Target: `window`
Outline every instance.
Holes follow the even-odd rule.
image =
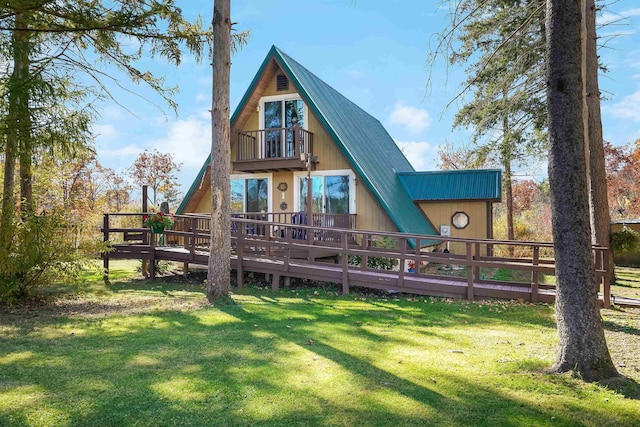
[[[261,148],[265,158],[288,157],[295,156],[294,140],[293,132],[282,130],[292,128],[296,124],[302,128],[307,130],[307,124],[305,119],[307,114],[304,102],[300,99],[299,94],[292,94],[265,97],[261,99],[260,129],[266,129],[265,137]]]
[[[459,211],[459,212],[454,213],[452,216],[452,223],[455,228],[460,229],[464,229],[469,223],[469,216],[464,212]]]
[[[271,212],[271,201],[270,194],[272,193],[271,184],[271,174],[248,174],[246,175],[231,175],[231,208],[232,212],[244,213],[247,212]]]
[[[313,212],[320,213],[345,214],[351,214],[355,213],[355,176],[353,172],[349,170],[340,170],[336,171],[318,171],[312,172],[311,180],[312,190],[312,202]],[[297,172],[295,175],[295,184],[296,188],[294,204],[297,210],[302,211],[306,211],[307,193],[307,176],[306,172]]]

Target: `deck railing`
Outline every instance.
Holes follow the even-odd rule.
[[[278,128],[244,131],[238,133],[236,149],[236,161],[247,161],[280,159],[300,159],[300,153],[313,153],[313,134],[310,132],[299,127],[291,128]]]
[[[351,285],[411,293],[470,299],[493,297],[552,302],[554,297],[555,269],[552,243],[507,241],[480,239],[467,239],[326,227],[289,222],[275,222],[249,217],[231,217],[232,264],[237,273],[238,285],[242,287],[243,271],[256,271],[272,275],[274,289],[278,289],[281,277],[299,277],[342,283],[343,291],[348,292]],[[141,224],[141,214],[105,214],[103,229],[105,241],[114,242],[115,252],[105,254],[105,270],[110,258],[168,259],[190,263],[206,263],[209,244],[209,217],[201,215],[178,215],[172,230],[165,230],[161,238],[152,237],[148,228],[117,226],[115,218]],[[601,288],[604,307],[610,306],[610,284],[608,278],[608,247],[592,246],[595,274]],[[167,247],[180,248],[180,252],[154,253],[159,243]],[[447,241],[465,249],[457,253],[445,252]],[[506,257],[492,254],[511,252],[532,254],[525,257]],[[330,256],[338,260],[335,265],[317,261]]]

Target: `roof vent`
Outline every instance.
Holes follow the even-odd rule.
[[[277,74],[276,83],[276,90],[279,91],[284,91],[289,89],[289,81],[286,75],[282,74],[278,75]]]

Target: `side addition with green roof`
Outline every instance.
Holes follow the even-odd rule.
[[[310,115],[304,118],[305,126],[313,126],[313,131],[305,130],[314,140],[314,153],[340,153],[340,160],[320,157],[317,164],[319,172],[326,172],[332,164],[347,165],[353,173],[353,189],[358,184],[357,228],[376,230],[376,221],[363,225],[359,222],[373,206],[386,215],[387,228],[395,227],[397,231],[427,235],[439,235],[437,225],[419,202],[430,200],[469,200],[500,201],[500,171],[416,172],[381,123],[278,48],[273,45],[231,117],[231,129],[246,135],[265,135],[271,130],[248,130],[258,125],[257,113],[266,105],[266,100],[295,94],[304,104]],[[209,167],[210,159],[209,155],[176,213],[194,212],[196,207],[201,210],[208,190],[210,196]],[[287,169],[282,167],[271,169],[261,166],[247,175],[245,163],[245,176],[269,176],[272,181],[277,179],[291,187],[301,172],[300,168]],[[293,87],[283,95],[277,94],[270,84],[284,75]],[[273,190],[272,197],[277,200],[281,209],[297,206],[290,193],[286,193],[288,204],[280,201],[280,193]],[[232,152],[237,140],[231,134]],[[336,165],[333,169],[345,169]],[[285,190],[281,196],[285,200]]]
[[[431,171],[423,172],[404,172],[397,174],[405,190],[413,201],[475,200],[484,200],[496,202],[501,201],[501,169],[482,169],[476,170]]]

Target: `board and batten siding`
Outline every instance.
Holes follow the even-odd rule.
[[[307,130],[313,134],[313,153],[318,159],[315,171],[352,169],[345,157],[313,113],[311,109],[307,109],[308,113],[307,122]],[[396,227],[355,172],[356,178],[356,228],[365,230],[388,231],[398,231]],[[273,179],[271,196],[272,200],[273,212],[292,212],[294,208],[294,176],[292,171],[272,172]],[[237,172],[233,170],[233,162],[236,157],[236,147],[237,135],[239,131],[250,131],[259,129],[259,112],[255,107],[240,129],[234,126],[231,131],[231,148],[232,174],[239,173],[246,174],[246,172]],[[283,91],[276,91],[276,77],[280,72],[271,73],[264,73],[269,82],[265,85],[259,83],[258,87],[264,87],[264,91],[260,96],[284,95],[297,93],[291,80],[289,90]],[[208,189],[198,203],[194,213],[210,213],[211,193]],[[277,189],[278,183],[286,182],[288,189],[284,193]],[[280,206],[283,201],[287,204],[287,210],[281,210]],[[205,179],[209,179],[208,173]]]
[[[429,219],[438,232],[441,225],[450,225],[451,237],[464,238],[492,238],[491,219],[492,221],[491,208],[491,202],[484,201],[440,201],[418,202],[420,208]],[[461,229],[455,228],[452,223],[452,216],[457,212],[463,212],[467,214],[469,218],[469,223],[465,228]],[[454,253],[465,253],[465,249],[463,243],[455,243],[451,242],[449,250]]]

